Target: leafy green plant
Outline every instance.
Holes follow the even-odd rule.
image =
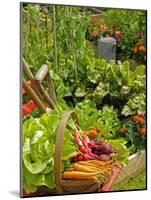
[[[126,118],[128,119],[124,119],[121,123],[121,128],[122,126],[125,130],[125,134],[124,132],[123,136],[127,141],[127,145],[130,146],[134,145],[135,149],[135,151],[139,151],[145,148],[146,144],[146,137],[144,136],[142,136],[141,131],[141,125],[139,123],[135,122],[130,118]]]
[[[146,19],[146,15],[145,11],[141,11],[123,10],[118,10],[110,9],[105,12],[107,24],[110,30],[111,28],[113,32],[116,31],[120,31],[121,37],[120,35],[120,39],[118,43],[119,51],[122,51],[123,54],[127,56],[127,58],[132,57],[134,47],[138,39],[136,34],[137,32],[141,32],[141,36],[143,39],[144,40],[146,33],[146,22],[145,24]]]
[[[99,135],[98,133],[98,139],[101,139],[102,135],[102,133],[105,133],[106,137],[106,139],[109,139],[114,138],[119,128],[120,124],[117,113],[117,110],[114,109],[113,106],[104,106],[101,110],[97,110],[96,105],[95,103],[89,100],[86,100],[81,103],[76,104],[75,109],[74,109],[77,113],[79,117],[80,121],[80,127],[84,130],[95,127],[101,130],[100,133]]]
[[[27,120],[23,123],[23,138],[22,136],[23,153],[22,157],[23,161],[23,180],[24,188],[26,192],[35,192],[38,186],[45,186],[51,189],[55,187],[54,174],[54,160],[55,144],[57,127],[60,120],[62,114],[59,111],[61,107],[56,107],[56,109],[47,113],[43,114],[40,118],[31,118]],[[62,163],[62,170],[70,164],[69,159],[77,154],[77,148],[74,143],[72,134],[70,130],[66,128],[63,142],[62,155],[61,159]]]
[[[99,123],[98,125],[97,121],[99,117],[99,114],[95,103],[89,100],[86,100],[82,102],[77,104],[76,105],[74,109],[75,111],[78,115],[80,122],[80,127],[83,129],[81,130],[86,130],[88,128],[95,127],[99,127]]]
[[[127,141],[123,138],[119,138],[117,139],[113,139],[108,141],[110,142],[112,146],[115,151],[120,152],[114,155],[113,154],[113,158],[117,159],[122,165],[126,166],[128,164],[129,150],[126,146]]]
[[[119,128],[120,122],[118,118],[117,111],[118,110],[115,110],[113,106],[111,106],[105,105],[99,112],[100,115],[98,121],[97,121],[99,125],[99,127],[101,130],[101,132],[105,133],[106,137],[107,140],[115,137],[115,135],[116,135]]]
[[[127,103],[123,108],[122,113],[125,116],[132,115],[138,112],[139,113],[145,113],[146,111],[146,98],[145,94],[141,93],[140,94],[135,96],[135,97],[129,99]]]

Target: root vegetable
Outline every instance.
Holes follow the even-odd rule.
[[[90,179],[97,175],[97,173],[89,173],[77,171],[65,171],[63,174],[63,178],[66,179]]]
[[[100,142],[100,144],[94,145],[96,146],[92,149],[95,151],[100,151],[100,153],[109,155],[109,154],[113,153],[112,147],[110,143],[104,142]]]
[[[98,173],[98,170],[95,168],[93,168],[89,166],[84,165],[86,166],[76,163],[74,165],[74,170],[84,172],[88,172],[93,173],[91,172]]]
[[[110,160],[111,157],[110,156],[105,154],[101,154],[99,157],[99,160],[103,161],[107,161]]]

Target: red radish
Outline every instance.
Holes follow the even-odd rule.
[[[75,142],[80,146],[82,146],[82,142],[79,138],[75,138]]]
[[[78,161],[82,161],[84,158],[82,154],[80,154],[77,156],[78,160]]]
[[[97,159],[98,161],[99,157],[97,154],[96,154],[93,154],[95,159]]]
[[[83,153],[83,150],[84,152],[85,147],[81,146],[80,146],[79,150]]]
[[[88,154],[83,154],[84,159],[83,157],[83,159],[84,161],[89,160],[88,156],[86,155]]]
[[[86,138],[88,142],[88,144],[90,144],[95,145],[95,141],[91,139],[87,136]]]
[[[87,148],[87,153],[90,154],[92,153],[92,149],[91,148]]]
[[[87,135],[85,138],[87,142],[88,145],[90,142],[91,142],[89,137]]]
[[[82,146],[82,142],[78,136],[76,132],[74,132],[73,137],[74,135],[74,140],[77,145]]]
[[[88,144],[87,141],[85,137],[83,137],[82,140],[82,144],[87,148],[88,148]]]
[[[87,158],[90,160],[95,160],[95,158],[93,154],[92,155],[86,154]]]

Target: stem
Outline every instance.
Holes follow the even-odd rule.
[[[57,60],[57,47],[56,34],[56,18],[55,14],[56,16],[55,11],[55,6],[53,6],[53,26],[54,40],[54,56],[55,66],[58,73],[59,73],[59,70]]]
[[[27,14],[26,18],[27,16],[27,20],[26,31],[25,36],[24,49],[24,55],[26,58],[26,51],[28,39],[29,23],[29,16]]]
[[[69,25],[69,37],[71,45],[72,52],[73,62],[73,69],[75,73],[75,77],[77,78],[77,70],[76,57],[76,53],[74,45],[74,42],[73,31],[70,27],[70,22]],[[68,6],[67,8],[68,18],[69,21],[70,19],[70,15],[72,14],[71,9],[70,11]]]
[[[48,22],[47,18],[48,20],[47,15],[46,13],[46,20],[45,18],[46,22],[46,51],[48,51],[48,26],[47,28],[48,24]]]
[[[40,15],[39,17],[40,11],[38,6],[37,17],[36,25],[37,27],[37,40],[38,42],[39,34],[39,29],[40,21],[39,19]]]
[[[29,24],[29,42],[31,46],[30,47],[28,51],[28,55],[30,53],[30,49],[32,49],[32,36],[31,38],[32,32],[32,26],[31,19],[30,17]]]

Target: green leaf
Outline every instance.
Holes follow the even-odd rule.
[[[24,170],[23,168],[24,183],[25,187],[24,188],[26,192],[31,192],[36,191],[38,186],[45,186],[51,189],[55,187],[54,176],[54,157],[55,149],[56,133],[59,122],[62,117],[63,113],[63,108],[58,105],[53,109],[55,110],[50,110],[46,113],[42,114],[40,118],[32,119],[34,118],[28,119],[23,123],[24,134],[22,155]],[[62,171],[69,163],[70,158],[78,154],[77,148],[73,141],[72,130],[65,129],[64,136],[61,161],[65,163],[62,167]],[[74,123],[72,119],[68,121],[72,124]]]
[[[146,66],[142,65],[137,67],[136,68],[132,73],[131,71],[131,79],[133,80],[138,76],[143,76],[145,72],[145,67]]]
[[[126,164],[127,166],[128,161],[129,151],[125,145],[127,142],[127,141],[122,138],[117,138],[119,139],[109,140],[109,143],[111,143],[112,147],[116,152],[117,150],[117,154],[113,156],[113,157],[119,161],[120,163],[121,164],[125,166]]]
[[[34,190],[38,188],[35,186],[45,186],[51,189],[53,189],[55,186],[54,180],[54,176],[52,172],[50,173],[44,174],[46,175],[40,174],[41,173],[35,175],[34,173],[34,175],[31,173],[24,167],[23,169],[23,173],[26,185],[28,185],[29,188],[25,188],[26,191],[28,192],[34,192],[32,191],[31,190],[31,189],[35,189],[33,190],[36,191]],[[28,190],[30,189],[30,191]]]

